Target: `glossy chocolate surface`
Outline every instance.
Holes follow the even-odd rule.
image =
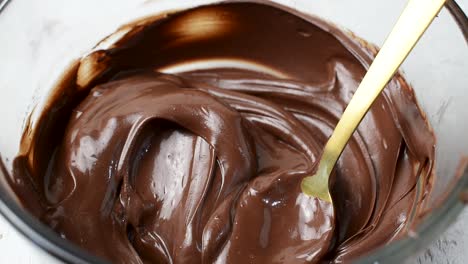
[[[10,184],[26,208],[63,237],[114,263],[261,263],[348,262],[408,233],[432,184],[435,138],[415,100],[413,91],[400,76],[395,77],[375,103],[344,151],[332,176],[331,187],[334,206],[301,193],[300,184],[302,178],[312,174],[325,143],[362,78],[373,56],[369,46],[346,33],[322,21],[285,8],[258,3],[221,3],[145,20],[123,27],[130,31],[110,49],[93,51],[74,66],[55,91],[38,122],[25,132],[21,153],[16,158]]]

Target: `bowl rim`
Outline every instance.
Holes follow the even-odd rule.
[[[433,241],[454,222],[457,217],[465,207],[460,198],[461,193],[468,190],[468,167],[464,171],[460,171],[460,176],[457,183],[453,186],[452,190],[442,203],[427,214],[414,231],[410,233],[407,237],[394,241],[375,250],[368,255],[362,257],[356,260],[356,262],[363,263],[386,263],[385,259],[391,256],[392,262],[397,261],[402,261],[409,256],[414,254],[426,246]],[[38,247],[57,259],[67,263],[89,263],[104,264],[108,262],[82,249],[71,242],[62,238],[47,226],[34,217],[20,206],[13,198],[9,196],[5,187],[0,184],[0,214],[20,233]],[[455,0],[447,0],[445,6],[458,26],[468,45],[468,17]],[[7,7],[11,0],[0,0],[0,14]],[[6,169],[0,161],[0,177],[4,177],[8,175]]]

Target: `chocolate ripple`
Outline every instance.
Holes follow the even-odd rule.
[[[10,183],[25,207],[63,237],[99,256],[116,263],[293,263],[348,262],[407,234],[416,221],[432,184],[435,139],[411,89],[398,74],[375,103],[346,147],[332,175],[331,188],[335,209],[331,204],[303,194],[300,188],[302,178],[312,174],[325,143],[362,78],[372,58],[371,48],[331,25],[293,10],[269,4],[235,2],[199,7],[132,24],[128,33],[111,48],[95,50],[74,66],[55,91],[34,129],[25,131],[21,152],[16,159]],[[196,62],[199,68],[181,71],[185,66]]]

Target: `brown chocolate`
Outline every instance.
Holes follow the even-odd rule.
[[[324,22],[285,8],[258,3],[235,2],[200,7],[137,23],[123,39],[108,49],[94,51],[73,68],[59,87],[33,130],[27,131],[20,155],[16,158],[10,183],[25,207],[63,237],[114,263],[266,263],[348,262],[405,235],[417,216],[424,197],[430,191],[434,159],[434,136],[417,104],[413,91],[400,76],[395,77],[375,103],[346,147],[332,176],[331,189],[335,206],[300,193],[301,178],[312,174],[324,145],[372,60],[372,53],[347,34]],[[166,73],[203,61],[205,66],[170,74]],[[206,62],[217,61],[214,67],[206,67]],[[224,67],[220,60],[229,61]]]

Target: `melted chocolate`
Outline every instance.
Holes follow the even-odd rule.
[[[25,133],[21,152],[15,161],[10,183],[25,207],[63,237],[96,254],[115,263],[271,263],[336,262],[352,260],[405,235],[417,217],[424,199],[431,186],[435,139],[415,100],[414,93],[400,76],[395,77],[375,103],[350,141],[337,164],[330,183],[335,206],[300,193],[301,178],[312,174],[325,143],[362,78],[372,58],[370,48],[331,25],[285,8],[257,3],[222,3],[176,13],[126,26],[130,31],[110,49],[94,51],[80,61],[70,72],[58,88],[34,129]],[[181,65],[199,65],[194,69],[184,69]],[[207,62],[218,61],[209,67]]]

